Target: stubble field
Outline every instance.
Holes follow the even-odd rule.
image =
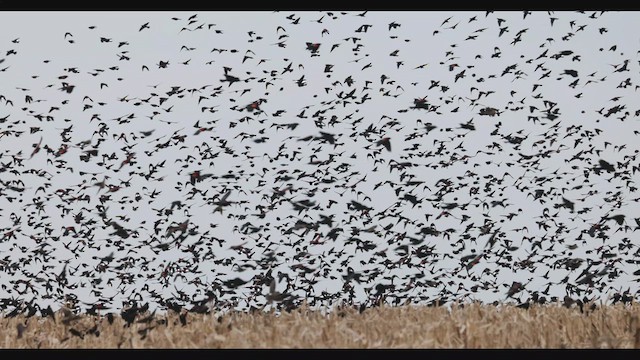
[[[129,326],[118,316],[65,316],[60,312],[55,314],[55,321],[50,317],[43,318],[38,315],[27,318],[21,315],[10,318],[1,318],[1,348],[427,348],[640,348],[640,308],[637,304],[604,306],[582,312],[575,306],[568,308],[558,305],[534,305],[526,310],[507,305],[501,306],[471,304],[466,306],[440,307],[416,307],[412,306],[368,308],[361,313],[356,308],[338,309],[326,314],[306,308],[288,312],[209,314],[182,314],[170,313],[152,316],[139,315]]]

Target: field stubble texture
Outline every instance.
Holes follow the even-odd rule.
[[[55,318],[25,317],[2,318],[0,334],[1,348],[640,348],[640,306],[636,304],[604,306],[583,313],[576,307],[568,308],[558,305],[532,306],[527,310],[508,305],[500,306],[472,304],[464,306],[440,307],[380,307],[368,309],[361,313],[355,308],[337,308],[327,314],[304,307],[290,312],[207,314],[182,314],[170,313],[152,316],[140,315],[129,327],[120,317],[92,316],[69,317],[57,312]]]

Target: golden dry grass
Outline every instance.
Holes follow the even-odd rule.
[[[1,318],[0,339],[2,348],[640,348],[640,305],[609,305],[584,314],[574,307],[570,309],[558,305],[534,306],[527,310],[506,306],[471,304],[463,307],[443,308],[403,306],[371,308],[360,314],[356,309],[336,309],[328,315],[305,308],[287,313],[232,313],[220,316],[188,314],[186,326],[182,326],[176,313],[158,316],[150,323],[135,323],[126,328],[118,315],[111,326],[105,318],[86,316],[63,325],[59,313],[56,322],[49,318],[30,317]],[[71,334],[71,329],[77,330],[84,338]],[[86,332],[92,328],[96,329],[100,336]],[[23,333],[18,338],[19,326]]]

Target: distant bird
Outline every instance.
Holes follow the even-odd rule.
[[[623,225],[624,223],[625,215],[623,214],[619,214],[617,215],[609,216],[602,219],[605,220],[615,220],[618,225]]]
[[[388,137],[384,137],[376,142],[376,145],[383,146],[389,151],[391,151],[391,147],[390,138]]]
[[[63,82],[61,88],[59,89],[68,93],[72,93],[75,87],[75,85],[72,85],[65,82]]]
[[[613,165],[606,161],[602,159],[599,159],[599,166],[602,170],[603,169],[608,172],[615,172],[615,168]]]
[[[278,292],[276,289],[276,281],[275,276],[271,281],[269,287],[269,293],[265,295],[266,298],[268,303],[271,304],[275,302],[278,303],[283,301],[290,297],[291,295],[285,292]]]
[[[392,22],[388,24],[388,30],[394,29],[399,27],[402,25],[395,22]]]
[[[315,43],[307,42],[306,45],[306,49],[310,51],[312,54],[316,54],[318,51],[321,44],[319,43]]]

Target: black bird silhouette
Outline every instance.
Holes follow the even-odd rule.
[[[603,169],[608,172],[615,172],[615,168],[613,165],[606,161],[602,159],[599,159],[599,166],[602,170]]]
[[[609,216],[602,219],[605,220],[615,220],[618,225],[623,225],[624,223],[625,215],[623,214],[619,214],[617,215]]]
[[[395,22],[392,22],[388,24],[388,30],[394,29],[399,27],[402,25]]]
[[[75,85],[72,85],[65,82],[63,82],[62,85],[63,86],[59,89],[62,91],[64,91],[68,93],[72,93],[75,88]]]
[[[390,138],[388,137],[384,137],[376,142],[376,145],[383,146],[389,151],[391,151],[391,147]]]
[[[320,43],[316,43],[306,42],[306,49],[310,51],[312,54],[316,54],[318,51],[321,44]]]

